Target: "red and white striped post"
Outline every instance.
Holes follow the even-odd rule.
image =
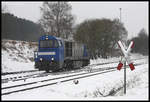
[[[124,94],[126,94],[126,62],[127,62],[130,67],[131,70],[134,70],[135,68],[132,61],[130,59],[129,54],[131,50],[131,48],[133,48],[134,43],[132,40],[131,43],[129,45],[128,49],[126,50],[123,45],[121,41],[118,41],[118,44],[121,49],[122,52],[126,61],[124,62]],[[118,71],[119,69],[120,71],[123,66],[123,62],[121,61],[120,61],[117,67]]]

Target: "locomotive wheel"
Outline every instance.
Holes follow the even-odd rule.
[[[44,70],[48,73],[49,73],[49,69],[47,68]]]
[[[34,65],[35,69],[38,69],[39,67],[38,61],[37,63],[36,61]]]
[[[39,68],[39,72],[40,71],[43,69]]]
[[[58,72],[60,69],[58,64],[56,62],[54,66],[51,67],[55,68],[51,71],[54,72]]]
[[[54,70],[51,71],[53,72],[58,72],[60,70],[58,69]]]
[[[69,70],[73,69],[73,61],[69,60],[68,59],[65,63],[65,68],[64,66],[65,70]]]
[[[85,60],[84,62],[83,60],[83,65],[81,66],[87,66],[89,64],[89,60]]]
[[[68,66],[68,70],[74,69],[73,68],[73,61],[69,61]]]

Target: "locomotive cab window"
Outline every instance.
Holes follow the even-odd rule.
[[[56,48],[60,45],[58,45],[58,41],[56,40],[41,40],[40,43],[40,47],[43,48]]]
[[[62,46],[62,43],[59,39],[58,42],[59,46]]]

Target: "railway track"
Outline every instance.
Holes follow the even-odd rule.
[[[17,81],[22,80],[33,77],[37,76],[41,76],[39,75],[43,76],[41,75],[46,73],[43,71],[36,71],[34,72],[30,73],[32,72],[30,72],[23,75],[18,74],[20,75],[17,74],[13,74],[13,76],[11,75],[10,74],[7,78],[6,76],[2,76],[1,82],[4,83],[8,83],[10,81]],[[11,76],[10,78],[9,76]],[[27,74],[27,75],[26,76],[26,74]]]
[[[12,77],[13,76],[10,77],[6,77],[5,79],[5,77],[0,80],[3,82],[1,83],[8,83],[10,81],[16,81],[25,80],[31,78],[43,77],[46,76],[54,74],[54,75],[65,74],[70,73],[68,74],[73,73],[84,71],[88,69],[87,68],[94,67],[94,66],[103,65],[115,63],[118,63],[118,61],[112,61],[114,62],[110,62],[102,63],[94,64],[86,66],[86,68],[83,68],[79,69],[80,68],[68,71],[59,72],[51,73],[52,72],[48,73],[43,72],[45,71],[31,70],[27,71],[13,72],[7,73],[7,75],[12,75],[12,74],[16,76]],[[31,74],[23,75],[19,75],[23,73],[29,73]],[[145,58],[141,58],[139,59],[131,59],[134,60],[140,60]],[[6,76],[6,74],[4,74],[1,76],[3,77],[3,75]],[[90,68],[89,71],[91,70]]]
[[[107,64],[118,63],[120,61],[112,61],[110,62],[100,63],[89,65],[90,67],[93,66],[102,65]],[[139,60],[144,59],[144,57],[143,58],[133,59],[130,60]]]
[[[17,74],[27,73],[32,72],[36,72],[40,70],[28,70],[26,71],[21,71],[11,72],[7,72],[1,73],[2,76],[6,75]]]
[[[10,72],[6,72],[0,74],[3,76],[7,75],[20,74],[25,73],[38,72],[40,70],[28,70],[26,71],[20,71]],[[119,61],[115,61],[115,62],[113,60],[112,62],[108,62],[95,64],[89,65],[90,66],[101,65],[105,64],[116,63]],[[140,60],[138,59],[131,59],[134,60]],[[145,58],[141,58],[139,59],[143,59]]]
[[[73,80],[78,79],[84,78],[96,75],[110,72],[118,70],[116,68],[116,66],[114,67],[108,67],[101,69],[102,68],[98,69],[91,70],[93,71],[89,73],[90,72],[85,72],[72,75],[67,75],[62,77],[58,77],[54,78],[46,79],[38,81],[27,83],[17,85],[4,87],[0,88],[2,89],[2,95],[7,95],[13,93],[24,91],[33,89],[42,87],[56,84],[59,82],[65,82]],[[135,64],[135,66],[141,65],[144,63],[137,63],[139,64]]]

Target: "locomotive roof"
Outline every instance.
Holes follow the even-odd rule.
[[[40,37],[40,40],[45,40],[46,38],[58,40],[61,40],[73,42],[75,41],[69,39],[65,39],[58,37],[50,35],[44,35]]]

